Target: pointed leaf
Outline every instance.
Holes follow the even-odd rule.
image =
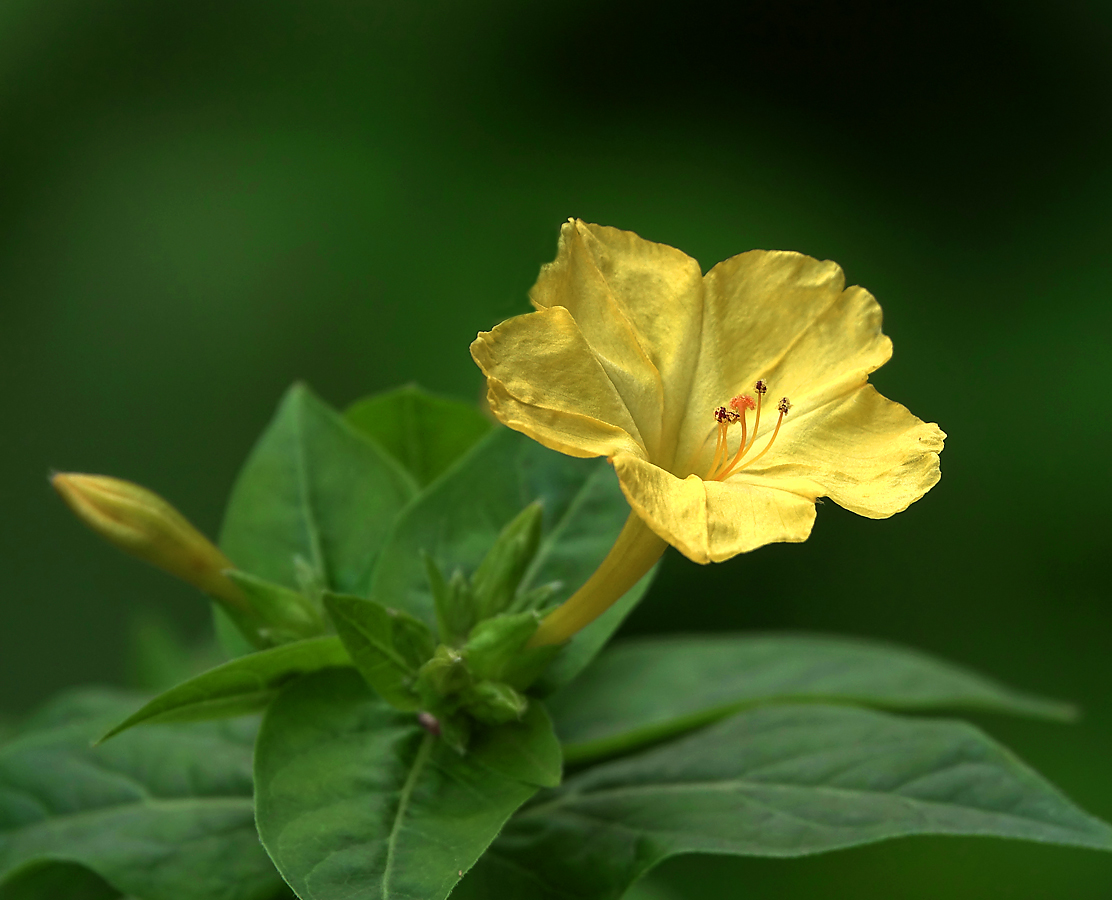
[[[817,853],[907,835],[973,835],[1006,837],[1112,851],[1112,828],[1079,810],[1046,781],[974,727],[960,722],[909,719],[850,707],[793,705],[762,708],[742,713],[694,735],[641,754],[589,769],[514,818],[478,869],[473,886],[465,882],[453,897],[470,898],[503,872],[521,883],[527,872],[536,900],[617,900],[640,875],[671,855],[694,852],[783,857]]]
[[[541,544],[520,586],[523,593],[548,582],[558,585],[548,603],[555,605],[566,599],[590,576],[606,554],[630,513],[613,471],[605,460],[578,460],[548,450],[518,433],[501,428],[484,439],[415,501],[400,518],[368,590],[384,604],[402,608],[432,625],[435,621],[435,604],[420,552],[429,553],[443,572],[474,573],[505,526],[529,504],[539,499],[545,516]],[[544,682],[549,690],[574,676],[598,650],[648,587],[648,575],[606,614],[574,638],[554,664]]]
[[[345,417],[354,427],[372,437],[409,471],[419,485],[426,486],[491,430],[492,424],[472,405],[431,395],[413,384],[390,392],[368,397],[358,401],[346,410]]]
[[[136,730],[96,749],[89,742],[134,707],[137,698],[116,692],[86,691],[57,700],[28,723],[20,734],[0,748],[0,885],[10,876],[25,878],[28,866],[54,861],[79,864],[94,872],[119,891],[149,900],[257,900],[279,893],[281,881],[259,844],[254,824],[251,761],[256,724],[253,719]]]
[[[351,660],[338,637],[330,636],[291,643],[239,657],[196,676],[159,695],[101,737],[102,742],[136,725],[144,723],[214,719],[257,712],[265,708],[285,683],[300,675],[327,667],[350,665]]]
[[[431,657],[435,648],[431,632],[424,623],[405,613],[387,608],[374,601],[346,595],[325,594],[325,605],[351,658],[370,686],[392,705],[401,710],[417,710],[420,704],[414,686],[418,671]]]
[[[608,649],[573,685],[549,700],[568,761],[580,762],[618,753],[716,721],[743,708],[771,702],[802,701],[836,702],[899,709],[974,709],[1060,719],[1070,718],[1072,707],[1012,690],[963,668],[910,649],[859,639],[796,634],[683,636],[629,640]]]
[[[294,589],[302,589],[298,560],[320,585],[343,591],[365,582],[396,515],[417,490],[413,478],[368,437],[359,432],[302,385],[295,385],[286,395],[270,425],[253,450],[234,487],[222,530],[221,547],[238,568],[259,577]]]
[[[286,689],[268,710],[258,740],[255,765],[258,826],[264,845],[291,886],[300,896],[323,900],[398,898],[441,900],[487,847],[511,813],[533,794],[537,788],[498,772],[499,757],[480,742],[463,756],[424,730],[413,715],[398,712],[376,697],[353,671],[333,670],[306,677]]]

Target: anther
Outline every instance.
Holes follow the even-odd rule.
[[[763,380],[758,380],[755,384],[755,390],[758,394],[763,395],[768,391],[767,383]]]
[[[787,397],[780,398],[778,405],[778,410],[782,416],[786,416],[790,410],[791,404]]]

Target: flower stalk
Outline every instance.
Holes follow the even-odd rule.
[[[668,543],[654,533],[640,516],[632,512],[608,554],[594,573],[581,588],[543,620],[527,646],[535,647],[562,643],[596,619],[640,580],[658,560]]]

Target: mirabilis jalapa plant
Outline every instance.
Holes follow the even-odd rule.
[[[146,700],[106,690],[63,696],[0,747],[0,886],[8,897],[127,895],[145,900],[406,898],[618,898],[663,858],[688,851],[790,857],[910,834],[994,835],[1112,850],[1112,828],[1084,813],[984,733],[957,721],[893,714],[963,708],[1064,719],[1073,711],[909,650],[865,641],[808,635],[714,634],[606,642],[649,585],[656,562],[669,543],[697,563],[718,562],[776,541],[805,541],[821,496],[873,519],[901,512],[937,484],[943,432],[875,392],[867,377],[891,356],[876,301],[860,287],[845,288],[839,267],[795,253],[748,251],[703,272],[686,254],[626,232],[571,220],[530,295],[536,311],[506,321],[472,343],[499,429],[471,407],[408,388],[364,399],[340,415],[299,385],[292,388],[239,475],[217,548],[168,503],[142,487],[102,476],[57,474],[53,484],[79,517],[114,544],[197,586],[216,601],[216,625],[229,660]]]

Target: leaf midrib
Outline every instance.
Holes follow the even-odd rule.
[[[1025,817],[1012,813],[898,794],[890,792],[857,788],[840,788],[828,785],[787,784],[772,782],[751,782],[739,778],[725,781],[703,782],[661,783],[650,785],[631,785],[574,794],[528,808],[519,813],[518,818],[535,816],[554,809],[618,826],[623,824],[574,805],[575,800],[591,800],[651,793],[682,794],[692,792],[744,792],[749,794],[764,790],[790,792],[799,791],[827,793],[841,797],[876,796],[905,801],[910,804],[973,812],[996,817],[1004,820],[1055,828],[1089,837],[1095,832],[1080,830],[1071,825]],[[771,806],[777,813],[796,818],[792,813],[775,806]],[[1112,846],[1112,829],[1108,829],[1109,846]],[[756,803],[767,806],[756,797],[749,797]],[[812,820],[800,819],[811,824],[823,825]],[[927,774],[933,775],[946,770],[941,769]]]
[[[175,798],[161,798],[147,797],[90,809],[51,815],[33,822],[6,829],[0,829],[0,835],[10,835],[21,837],[62,823],[69,824],[84,819],[107,815],[133,807],[145,807],[155,809],[177,808],[186,810],[192,807],[204,806],[210,809],[214,806],[224,805],[231,807],[243,806],[253,811],[253,800],[249,797],[223,796]]]
[[[426,732],[399,795],[398,806],[392,824],[386,848],[386,859],[382,877],[383,900],[387,900],[391,895],[390,883],[395,862],[397,839],[419,776],[432,750],[434,737]]]

